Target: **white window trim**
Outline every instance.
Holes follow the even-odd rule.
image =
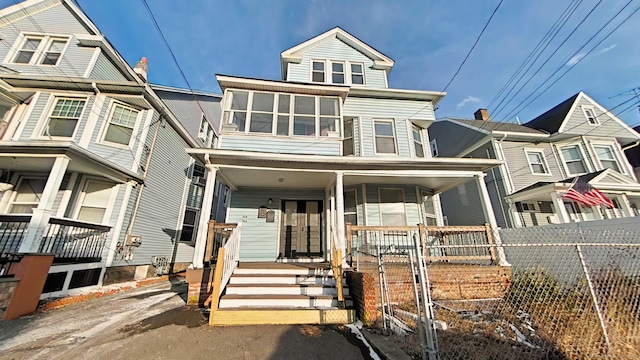
[[[347,68],[348,62],[343,60],[329,60],[329,64],[330,66],[328,70],[329,72],[330,77],[331,75],[330,82],[327,78],[328,83],[336,85],[349,85],[351,80],[347,78]],[[344,81],[341,83],[337,83],[333,82],[333,75],[334,73],[333,68],[333,64],[342,64],[343,68],[342,74],[343,76]],[[335,72],[336,74],[340,74],[340,72]]]
[[[76,136],[81,123],[85,117],[87,111],[90,111],[89,106],[89,96],[79,96],[67,93],[51,93],[45,107],[46,111],[43,111],[41,118],[40,118],[33,134],[31,138],[50,140],[52,139],[57,140],[64,140],[75,139]],[[73,133],[70,137],[58,136],[49,136],[45,134],[46,127],[48,126],[49,121],[58,99],[80,100],[85,102],[84,106]],[[32,104],[35,106],[38,104]]]
[[[406,226],[408,221],[407,216],[406,206],[407,206],[405,193],[403,188],[395,187],[379,187],[378,190],[378,200],[379,224],[384,227],[382,218],[383,214],[381,207],[381,190],[400,190],[401,194],[402,194],[403,212],[404,225],[402,226]],[[391,213],[394,214],[396,213]]]
[[[118,148],[127,149],[131,149],[139,129],[139,128],[144,111],[135,107],[119,101],[111,99],[111,103],[109,105],[109,109],[107,117],[104,119],[100,133],[98,143],[102,145]],[[112,142],[105,140],[106,135],[116,106],[120,106],[137,111],[136,121],[132,131],[131,137],[128,144],[123,144]]]
[[[545,154],[543,149],[531,148],[524,148],[525,156],[527,162],[531,173],[532,175],[541,176],[552,176],[552,174],[548,165],[548,163],[546,159]],[[530,161],[528,155],[531,153],[536,153],[541,155],[542,163],[543,166],[545,171],[544,173],[538,173],[534,172],[533,167]]]
[[[345,207],[344,215],[350,215],[352,214],[356,216],[356,220],[357,222],[358,214],[358,193],[357,188],[352,188],[354,189],[348,189],[344,190],[344,194],[346,195],[346,193],[352,192],[354,193],[355,201],[355,212],[347,212]],[[346,205],[346,196],[344,196],[345,202]],[[358,225],[356,224],[351,224],[354,225]]]
[[[59,65],[71,42],[71,38],[69,35],[61,34],[47,34],[31,32],[27,32],[25,33],[20,33],[13,45],[8,52],[3,62],[5,64],[9,64],[13,66],[35,66],[54,67]],[[34,54],[28,63],[18,63],[14,62],[19,52],[22,48],[26,41],[26,39],[31,37],[32,38],[41,38],[42,40],[34,52]],[[45,54],[52,40],[55,39],[66,40],[66,43],[61,52],[56,64],[52,65],[46,64],[41,64]]]
[[[373,136],[374,154],[379,155],[397,155],[399,154],[398,143],[395,125],[395,120],[393,119],[372,119],[373,132]],[[377,135],[375,129],[375,123],[378,122],[386,122],[391,123],[392,126],[393,136],[394,141],[395,153],[379,153],[377,150],[376,139]],[[389,136],[383,135],[380,136],[384,137],[388,137]]]
[[[597,147],[608,147],[611,151],[618,166],[618,171],[622,174],[627,174],[626,166],[622,163],[620,155],[618,154],[617,147],[614,143],[606,142],[590,141],[590,146],[593,152],[593,156],[600,170],[604,170],[605,168],[602,163],[600,159],[596,150]]]
[[[365,63],[361,61],[340,60],[326,59],[315,59],[311,58],[309,62],[309,82],[315,84],[325,84],[363,86],[367,84]],[[345,77],[344,83],[333,83],[332,74],[333,76],[332,63],[339,63],[343,64],[343,72]],[[324,82],[317,82],[313,81],[313,62],[320,62],[324,64]],[[354,84],[352,80],[351,64],[360,65],[362,68],[363,84]],[[386,75],[385,77],[385,84],[386,82]],[[290,72],[288,72],[289,77]]]
[[[354,130],[356,125],[357,117],[353,117],[345,116],[342,121],[343,128],[342,133],[342,140],[341,155],[344,156],[355,156],[357,155],[355,149],[355,132]],[[344,141],[348,139],[352,140],[352,154],[346,155],[344,153]],[[346,132],[345,132],[347,120],[350,120],[351,122],[352,132],[351,130],[352,136],[349,138],[345,137]]]
[[[601,125],[601,124],[597,116],[593,106],[591,106],[581,105],[581,109],[583,114],[584,115],[587,122],[590,126],[597,126]],[[592,113],[595,123],[593,123],[589,120],[589,116],[587,115],[587,111],[589,111]]]
[[[243,91],[248,92],[247,110],[237,110],[247,114],[245,122],[245,127],[244,131],[223,131],[224,133],[233,134],[240,134],[261,137],[268,137],[306,139],[314,139],[338,141],[341,140],[342,116],[343,109],[340,97],[281,92],[276,92],[240,89],[226,89],[224,97],[225,99],[222,112],[223,122],[232,120],[234,110],[231,109],[231,101],[227,101],[233,91]],[[272,123],[272,130],[270,133],[250,132],[251,123],[253,98],[254,93],[268,93],[274,95]],[[297,114],[301,116],[315,117],[315,135],[294,135],[295,99],[296,96],[310,97],[314,98],[315,113],[313,115],[309,114]],[[278,112],[280,95],[289,95],[289,114],[289,131],[289,135],[277,135],[277,120],[279,115],[286,115]],[[338,115],[334,116],[326,115],[320,115],[320,98],[326,98],[338,100]],[[320,135],[320,117],[333,118],[336,120],[336,131],[330,132],[325,136]],[[257,113],[265,113],[262,110]]]
[[[26,179],[29,180],[37,179],[41,179],[45,180],[45,185],[46,187],[47,175],[42,175],[38,176],[37,174],[21,175],[16,174],[14,177],[17,176],[16,184],[10,192],[9,198],[3,211],[4,214],[8,214],[13,204],[14,206],[15,199],[18,193],[17,189],[19,188],[22,183],[22,181]],[[37,208],[39,201],[35,207]],[[19,203],[22,204],[27,204],[25,203]]]
[[[435,138],[431,140],[429,144],[429,150],[431,154],[431,157],[434,158],[439,156],[439,153],[436,139]],[[434,150],[435,148],[435,152]]]
[[[427,152],[425,146],[425,142],[424,129],[418,125],[414,124],[410,122],[410,137],[409,135],[411,145],[412,153],[413,157],[418,158],[426,158],[427,156]],[[419,142],[422,147],[423,156],[422,157],[418,156],[415,147],[416,149],[416,141],[413,136],[413,132],[416,128],[420,138],[420,142]],[[430,152],[432,150],[429,150],[429,154]]]
[[[348,61],[344,62],[349,66],[345,69],[345,72],[349,74],[348,79],[348,83],[349,85],[358,86],[366,86],[367,83],[365,73],[365,66],[363,62],[353,61]],[[353,74],[351,70],[351,65],[360,65],[362,69],[362,73],[361,74],[363,78],[363,83],[361,84],[357,84],[353,83],[353,79],[352,76]]]
[[[327,75],[327,61],[323,59],[311,59],[309,64],[310,68],[310,76],[309,81],[310,83],[319,84],[327,83],[328,82]],[[324,81],[321,82],[313,81],[313,75],[314,71],[313,66],[314,62],[321,63],[323,63],[323,69]],[[316,70],[315,72],[321,72]]]
[[[585,151],[580,143],[570,143],[568,144],[556,145],[557,150],[561,160],[562,160],[562,165],[567,176],[573,176],[586,174],[592,172],[593,170],[590,164],[586,155]],[[570,172],[563,154],[562,149],[571,147],[578,147],[581,154],[583,163],[585,166],[585,173],[572,173]]]
[[[86,195],[86,187],[88,183],[93,182],[103,183],[113,185],[111,186],[109,199],[102,222],[98,224],[106,225],[110,225],[110,220],[113,210],[115,206],[117,192],[114,190],[117,188],[117,184],[106,181],[103,178],[91,176],[84,176],[80,183],[78,187],[81,191],[75,203],[72,214],[72,219],[77,219],[82,206],[82,204]]]

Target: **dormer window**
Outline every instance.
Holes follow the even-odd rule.
[[[593,108],[591,107],[582,107],[583,112],[586,118],[588,123],[595,126],[600,124],[600,123],[596,116]]]
[[[325,65],[324,61],[313,61],[312,66],[312,82],[317,82],[324,83],[325,81]]]
[[[18,49],[13,57],[10,61],[16,64],[47,65],[55,66],[58,64],[62,54],[68,42],[68,38],[60,37],[53,37],[41,35],[28,35],[20,37],[18,41],[19,42]]]
[[[363,64],[352,63],[351,65],[350,63],[351,75],[351,80],[352,84],[357,85],[363,85],[364,83],[364,79]]]
[[[333,62],[331,63],[332,67],[332,83],[337,84],[344,84],[345,82],[345,74],[344,63],[342,62]]]

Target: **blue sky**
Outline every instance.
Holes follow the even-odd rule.
[[[389,87],[425,90],[442,90],[461,62],[499,0],[344,1],[314,0],[263,1],[147,0],[193,88],[218,92],[215,73],[271,79],[280,79],[280,52],[338,25],[396,61],[389,78]],[[615,10],[629,0],[604,0],[575,33],[512,103],[496,114],[496,120],[514,120],[516,115],[526,122],[582,89],[608,109],[628,99],[631,95],[614,96],[640,85],[640,11],[636,14],[591,53],[575,64],[584,52],[571,59],[581,43]],[[438,117],[451,116],[471,117],[477,108],[486,106],[568,5],[570,0],[545,0],[531,1],[505,0],[463,69],[450,87],[437,112]],[[149,18],[141,0],[112,0],[108,1],[78,0],[83,8],[129,63],[133,64],[143,55],[149,59],[150,82],[179,87],[186,86]],[[571,71],[532,104],[506,119],[507,114],[546,77],[558,68],[562,72],[572,66]],[[598,1],[584,0],[541,58],[546,58]],[[631,109],[621,116],[628,124],[640,123],[637,109]],[[639,6],[634,1],[596,40]],[[494,115],[496,103],[488,109]]]

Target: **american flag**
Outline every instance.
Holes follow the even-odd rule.
[[[562,196],[565,198],[576,201],[589,206],[593,206],[602,204],[613,209],[614,205],[613,202],[601,192],[592,186],[586,181],[579,177],[573,183],[567,192]]]

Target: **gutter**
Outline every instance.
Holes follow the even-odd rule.
[[[640,140],[639,140],[634,143],[630,145],[623,147],[622,150],[625,151],[632,148],[637,146],[640,145]]]

